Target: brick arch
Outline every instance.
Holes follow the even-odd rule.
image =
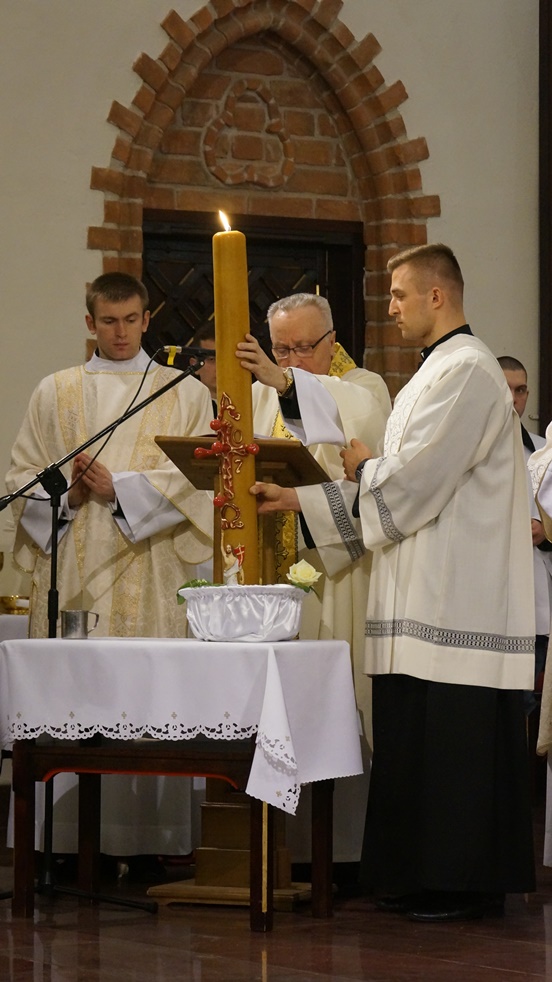
[[[102,250],[104,271],[119,269],[142,275],[142,216],[144,207],[196,211],[228,210],[240,213],[362,221],[365,231],[366,352],[369,366],[384,373],[393,394],[413,372],[415,354],[388,323],[386,261],[399,248],[427,241],[426,218],[440,214],[439,197],[423,194],[419,163],[429,155],[425,138],[408,139],[399,108],[408,96],[400,80],[388,86],[373,61],[382,48],[371,33],[358,41],[338,17],[343,0],[214,0],[185,21],[172,9],[161,23],[170,40],[156,60],[143,52],[132,66],[142,82],[129,108],[113,102],[108,119],[118,130],[109,168],[92,168],[91,188],[104,192],[104,225],[88,229],[88,248]]]

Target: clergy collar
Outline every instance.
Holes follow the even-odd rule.
[[[140,348],[139,352],[132,359],[124,360],[112,360],[103,358],[95,351],[91,358],[85,365],[85,369],[90,372],[132,373],[137,372],[143,373],[150,362],[150,358],[144,350]],[[151,362],[150,370],[154,369],[158,367],[157,363]]]
[[[431,345],[421,350],[420,355],[422,359],[424,363],[437,346],[457,335],[462,334],[473,336],[473,333],[468,325],[466,324],[449,332],[441,337]]]

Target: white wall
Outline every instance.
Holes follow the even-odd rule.
[[[0,257],[3,338],[0,368],[3,420],[0,436],[0,473],[7,469],[10,449],[33,386],[43,375],[82,360],[85,340],[83,285],[101,271],[101,254],[86,249],[87,227],[103,223],[103,194],[89,190],[91,166],[108,166],[116,130],[105,121],[113,99],[128,106],[141,83],[130,67],[141,50],[156,58],[169,39],[158,25],[173,6],[185,20],[203,5],[197,0],[2,0],[0,22],[2,30],[0,137],[0,163],[3,229]],[[429,222],[429,239],[447,241],[456,251],[467,282],[467,312],[473,326],[497,354],[512,353],[526,363],[533,386],[528,412],[535,414],[537,402],[537,238],[538,0],[345,0],[340,17],[359,39],[371,31],[383,47],[376,63],[388,85],[401,78],[410,96],[401,109],[409,138],[426,137],[431,158],[421,165],[424,192],[441,196],[442,216]],[[0,574],[0,594],[17,587],[11,570]],[[0,548],[9,540],[0,530]],[[0,514],[1,530],[9,513]]]
[[[444,241],[456,251],[466,281],[466,312],[473,328],[497,355],[511,354],[525,363],[532,386],[528,413],[537,413],[538,348],[538,0],[366,0],[346,0],[343,18],[357,37],[368,27],[384,49],[375,61],[388,85],[400,78],[410,97],[400,108],[410,138],[425,136],[431,157],[421,165],[424,192],[441,196],[441,217],[428,222],[429,241]]]

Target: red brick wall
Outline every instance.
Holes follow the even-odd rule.
[[[142,81],[130,108],[114,102],[108,118],[118,130],[109,168],[93,168],[91,186],[105,193],[104,225],[89,229],[88,247],[102,250],[104,270],[119,269],[142,274],[142,208],[209,211],[342,221],[362,221],[365,229],[366,366],[384,374],[393,396],[414,371],[418,353],[403,345],[399,331],[389,323],[386,260],[400,248],[427,241],[426,218],[439,214],[439,197],[423,193],[419,163],[429,155],[424,138],[408,139],[399,108],[407,96],[401,81],[388,86],[373,62],[381,47],[370,33],[358,42],[338,17],[343,0],[214,0],[186,22],[172,10],[162,24],[170,41],[157,59],[141,53],[133,67]]]

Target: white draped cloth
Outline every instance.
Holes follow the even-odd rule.
[[[246,792],[294,815],[303,783],[361,774],[362,766],[349,649],[344,642],[233,643],[143,639],[65,640],[47,639],[5,642],[0,645],[0,746],[46,734],[54,738],[75,740],[98,733],[111,738],[134,740],[148,737],[166,740],[189,740],[199,735],[218,740],[246,739],[256,734],[256,748]]]
[[[534,568],[536,634],[549,635],[552,606],[551,602],[552,584],[552,557],[550,552],[542,551],[536,545],[533,549]],[[532,486],[532,474],[529,468],[529,491],[531,519],[541,520],[541,518],[535,498]],[[536,450],[544,449],[546,442],[545,438],[530,432],[529,434]],[[524,446],[524,452],[528,467],[532,456],[531,451]]]
[[[547,427],[543,445],[537,448],[535,452],[529,457],[528,466],[531,477],[533,490],[538,511],[548,539],[552,541],[552,469],[549,465],[552,461],[552,422]]]
[[[539,730],[537,742],[537,752],[543,755],[548,754],[545,833],[543,863],[547,866],[552,866],[552,763],[551,759],[552,739],[552,664],[548,654],[541,701]],[[536,504],[548,539],[552,541],[552,469],[550,465],[552,461],[552,424],[549,424],[546,431],[544,445],[538,448],[529,458],[528,465],[532,480]]]

